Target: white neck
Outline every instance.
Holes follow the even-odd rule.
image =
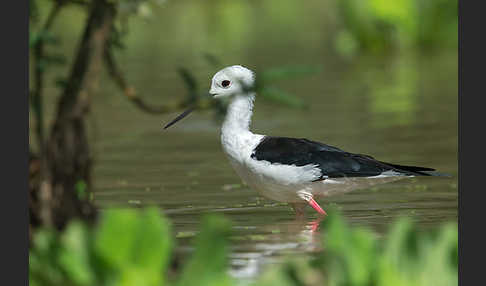
[[[253,134],[249,129],[250,126],[255,93],[248,94],[236,95],[228,107],[227,113],[222,128],[221,140],[223,149],[229,157],[231,162],[237,162],[241,163],[244,162],[250,158],[252,151],[264,136],[263,135]]]
[[[234,132],[239,133],[251,132],[249,130],[253,108],[253,104],[255,96],[253,92],[249,94],[236,95],[232,100],[228,107],[227,113],[222,127],[222,134]]]

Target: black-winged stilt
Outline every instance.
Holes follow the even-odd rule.
[[[244,182],[264,196],[277,201],[291,203],[297,214],[302,214],[304,208],[307,203],[320,214],[325,215],[326,213],[315,200],[315,198],[325,197],[371,186],[376,184],[389,182],[408,177],[419,176],[443,176],[433,169],[424,167],[406,166],[388,163],[377,160],[370,156],[346,152],[338,148],[306,139],[267,136],[252,133],[249,129],[253,110],[253,104],[256,93],[253,88],[255,84],[255,76],[252,71],[242,66],[236,65],[221,69],[213,76],[209,93],[215,98],[229,98],[230,102],[222,128],[221,139],[223,149],[234,169]],[[164,129],[188,115],[192,109],[186,111],[165,126]]]

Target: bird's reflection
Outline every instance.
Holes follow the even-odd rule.
[[[319,215],[316,219],[309,221],[306,224],[306,228],[309,229],[312,234],[320,233],[319,232],[320,225],[321,221],[326,217],[320,216]]]
[[[244,278],[254,277],[266,267],[264,265],[278,263],[284,260],[290,252],[292,256],[299,255],[306,255],[313,253],[320,252],[322,249],[321,239],[323,232],[320,226],[325,217],[309,218],[302,216],[296,216],[295,218],[275,224],[269,224],[262,226],[260,230],[264,233],[265,239],[260,241],[247,244],[245,253],[236,253],[232,260],[232,264],[234,267],[230,272],[233,277]]]

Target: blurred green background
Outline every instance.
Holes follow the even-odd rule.
[[[417,223],[419,230],[427,230],[446,222],[457,221],[457,37],[457,2],[442,0],[411,0],[389,1],[380,0],[304,1],[280,0],[211,0],[119,1],[117,5],[115,57],[126,79],[142,99],[154,105],[172,104],[188,97],[190,86],[181,76],[180,68],[186,69],[197,83],[197,93],[208,91],[212,75],[226,65],[241,64],[260,73],[309,67],[318,70],[271,83],[278,89],[275,96],[256,97],[253,132],[278,136],[303,137],[336,146],[351,152],[369,154],[381,160],[395,163],[427,166],[452,174],[453,178],[415,178],[331,198],[320,202],[324,209],[331,205],[338,207],[350,225],[369,227],[379,235],[384,235],[389,224],[398,217],[406,216]],[[94,202],[99,208],[159,206],[169,218],[178,244],[174,251],[183,259],[193,251],[189,240],[199,231],[200,216],[209,213],[223,213],[233,221],[230,257],[232,276],[240,278],[254,278],[268,265],[279,263],[290,253],[298,257],[307,257],[321,248],[313,234],[309,235],[307,223],[295,221],[289,206],[267,200],[242,184],[220,150],[218,107],[202,108],[167,131],[162,131],[162,126],[174,117],[178,111],[155,115],[143,112],[125,97],[108,73],[103,70],[95,93],[90,95],[91,104],[88,122],[89,138],[94,155],[93,176]],[[85,1],[64,7],[53,24],[46,52],[50,57],[45,66],[44,127],[48,129],[54,118],[57,98],[69,71],[87,17]],[[31,7],[30,41],[34,43],[54,1],[38,0]],[[31,111],[29,144],[32,150],[38,150],[35,131],[36,118]]]

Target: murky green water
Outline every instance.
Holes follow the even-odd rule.
[[[304,137],[340,147],[347,151],[369,154],[383,161],[428,166],[452,174],[454,178],[424,178],[408,179],[319,201],[325,210],[330,204],[338,207],[353,225],[370,226],[382,234],[391,221],[401,216],[411,217],[425,228],[433,227],[443,222],[457,219],[457,57],[455,51],[420,56],[398,52],[394,55],[381,58],[358,58],[351,61],[340,59],[332,52],[326,33],[331,32],[322,16],[326,8],[324,4],[296,10],[286,15],[274,15],[267,9],[267,17],[258,17],[258,9],[239,7],[244,13],[231,17],[222,10],[186,5],[195,1],[174,1],[155,11],[150,22],[132,21],[126,50],[118,55],[129,80],[143,97],[155,104],[173,100],[184,95],[184,87],[174,70],[180,66],[191,68],[203,85],[202,89],[208,88],[210,78],[216,70],[204,61],[201,53],[212,52],[229,64],[242,64],[251,68],[263,68],[291,64],[316,64],[324,67],[321,73],[307,77],[279,83],[279,87],[297,95],[311,105],[307,110],[291,109],[257,98],[252,125],[254,132],[279,136]],[[96,160],[94,175],[96,188],[95,201],[100,208],[157,205],[171,218],[177,240],[177,252],[183,256],[190,252],[190,240],[198,232],[201,215],[208,213],[221,213],[232,219],[234,229],[232,257],[233,275],[240,277],[253,277],[264,265],[278,262],[282,255],[289,253],[304,255],[319,250],[316,245],[320,235],[310,232],[310,224],[315,218],[314,211],[309,208],[307,221],[296,221],[290,207],[267,200],[242,184],[223,154],[219,140],[219,124],[210,112],[196,112],[167,131],[162,131],[162,126],[177,114],[155,116],[142,113],[129,103],[107,78],[103,77],[99,93],[94,98],[90,124]],[[78,27],[74,24],[58,27],[67,39],[76,35]],[[69,50],[76,42],[65,41],[64,46]],[[304,15],[310,20],[303,23],[297,19]],[[216,1],[211,5],[218,8],[221,2]]]

